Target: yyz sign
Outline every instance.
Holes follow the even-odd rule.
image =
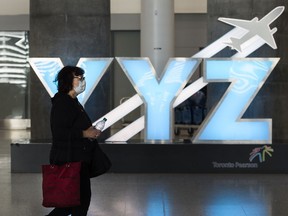
[[[230,86],[216,106],[207,116],[197,131],[192,141],[196,143],[235,143],[272,144],[272,119],[241,119],[242,116],[278,62],[280,58],[244,58],[266,43],[274,49],[277,48],[273,35],[277,30],[276,28],[270,29],[269,25],[283,13],[284,7],[280,6],[273,10],[260,20],[256,18],[249,21],[225,18],[218,19],[236,27],[207,47],[190,58],[171,58],[159,78],[148,58],[116,58],[122,69],[138,93],[102,117],[107,117],[106,129],[144,103],[145,107],[145,114],[106,140],[110,142],[126,141],[144,129],[145,141],[171,141],[173,128],[173,109],[201,89],[211,82],[230,82]],[[114,58],[80,58],[77,66],[84,68],[87,83],[85,92],[78,97],[79,101],[84,105],[101,78],[112,62]],[[58,91],[53,81],[58,71],[62,68],[63,64],[59,58],[30,58],[29,63],[45,87],[51,97]],[[229,59],[211,58],[227,46],[239,51]],[[203,76],[188,86],[184,87],[202,61],[204,66]]]

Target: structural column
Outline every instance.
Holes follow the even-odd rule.
[[[141,3],[141,57],[149,57],[151,62],[155,69],[157,74],[160,75],[162,72],[169,58],[174,57],[174,0],[142,0]]]

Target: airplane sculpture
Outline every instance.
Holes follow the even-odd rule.
[[[219,21],[226,23],[233,26],[241,28],[247,30],[247,32],[244,36],[240,38],[236,38],[232,37],[230,39],[231,42],[226,42],[227,45],[236,50],[239,52],[242,52],[242,48],[241,48],[244,43],[249,40],[256,36],[258,36],[264,40],[268,45],[274,49],[278,49],[274,39],[273,34],[277,31],[276,27],[271,30],[269,26],[272,22],[276,20],[283,12],[285,8],[284,6],[279,6],[274,9],[264,17],[260,20],[256,17],[251,20],[244,20],[228,18],[218,18]]]

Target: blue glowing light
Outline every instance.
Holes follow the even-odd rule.
[[[228,60],[212,59],[205,62],[204,78],[209,82],[231,82],[230,86],[222,98],[217,105],[205,120],[197,134],[194,142],[222,142],[227,141],[230,143],[236,142],[247,143],[272,143],[272,137],[271,129],[272,119],[241,119],[243,114],[265,81],[276,64],[275,59],[230,59]]]
[[[30,58],[29,61],[31,66],[47,91],[52,98],[57,91],[57,86],[54,81],[58,72],[63,68],[63,64],[62,61],[58,58]]]
[[[137,92],[141,97],[145,105],[145,140],[172,140],[172,131],[171,127],[172,123],[172,107],[176,97],[184,87],[200,63],[200,60],[188,58],[170,59],[160,77],[157,76],[153,67],[148,58],[117,58],[117,59],[123,70],[130,80]]]
[[[85,71],[86,89],[83,93],[77,96],[80,103],[84,105],[87,101],[93,91],[106,71],[113,59],[114,58],[81,58],[78,63],[77,66],[82,68]]]
[[[229,88],[214,109],[210,112],[201,125],[192,141],[195,143],[245,143],[272,144],[272,119],[241,119],[245,111],[279,60],[278,58],[257,59],[209,59],[205,60],[204,75],[205,82],[231,82]],[[174,58],[170,59],[161,75],[157,76],[155,71],[148,58],[117,58],[118,62],[145,104],[145,119],[144,136],[147,141],[172,141],[173,115],[173,103],[199,65],[201,60],[193,58]],[[81,67],[85,70],[86,84],[86,91],[78,96],[79,101],[84,105],[111,63],[114,58],[80,58],[77,66]],[[52,98],[57,91],[57,87],[54,82],[55,77],[63,65],[59,58],[30,58],[29,61],[31,66]]]
[[[96,86],[111,63],[114,58],[80,58],[80,59],[77,65],[78,66],[84,69],[85,73],[86,86],[86,90],[81,94],[77,96],[79,101],[84,106]],[[54,81],[57,74],[63,67],[62,61],[58,58],[30,58],[29,61],[31,66],[40,80],[51,97],[53,97],[57,92],[57,85]]]

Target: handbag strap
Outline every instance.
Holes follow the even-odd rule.
[[[67,162],[71,162],[72,158],[72,149],[71,138],[71,134],[69,134],[68,143],[67,154],[67,159],[66,157],[67,161],[66,159]],[[59,155],[59,152],[57,152],[55,157],[54,157],[52,161],[51,159],[52,164],[56,164],[57,159]]]
[[[71,137],[72,133],[70,132],[68,139],[68,145],[67,158],[67,162],[71,162],[72,158],[72,148]]]

